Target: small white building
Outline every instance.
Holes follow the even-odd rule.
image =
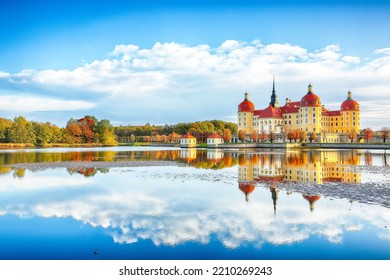
[[[208,137],[207,140],[207,146],[210,147],[218,147],[220,145],[224,143],[223,138],[219,135],[216,133],[214,133]]]
[[[196,138],[190,134],[186,134],[182,136],[180,140],[180,146],[183,148],[191,148],[196,147]]]

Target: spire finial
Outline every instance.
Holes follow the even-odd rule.
[[[271,92],[275,93],[275,75],[273,75],[273,91]]]
[[[270,105],[275,108],[278,108],[279,106],[276,93],[275,88],[275,75],[273,75],[273,88],[272,92]]]
[[[248,93],[246,89],[245,96],[245,100],[248,100]]]
[[[308,93],[313,93],[312,88],[312,86],[311,81],[308,86]]]
[[[352,92],[349,90],[347,94],[348,95],[348,99],[352,99]]]

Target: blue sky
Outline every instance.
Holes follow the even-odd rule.
[[[271,89],[272,75],[276,76],[279,101],[283,104],[286,97],[297,101],[305,94],[309,81],[313,83],[316,92],[330,109],[336,109],[346,96],[346,92],[351,89],[362,108],[362,127],[370,126],[376,128],[390,124],[389,80],[390,54],[390,3],[386,1],[288,1],[75,1],[32,1],[15,0],[0,2],[0,116],[11,118],[17,115],[26,115],[30,120],[44,121],[49,120],[63,126],[70,117],[80,117],[86,114],[109,119],[115,124],[136,124],[149,122],[159,124],[211,119],[235,120],[237,106],[246,88],[257,109],[262,109],[268,103]],[[377,107],[379,98],[386,100]],[[383,121],[379,124],[378,117]]]

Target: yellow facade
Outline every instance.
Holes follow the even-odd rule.
[[[269,154],[261,155],[247,155],[239,160],[240,164],[238,170],[238,182],[244,182],[267,181],[271,182],[286,181],[312,183],[321,184],[327,182],[361,182],[361,174],[355,171],[355,166],[360,164],[360,158],[354,150],[349,153],[340,153],[336,151],[329,151],[317,152],[313,151],[308,153]]]
[[[289,132],[294,130],[305,131],[308,138],[310,133],[316,133],[316,142],[343,142],[348,141],[348,133],[353,130],[358,134],[360,133],[360,110],[359,105],[356,101],[352,99],[352,94],[349,90],[346,101],[342,102],[340,110],[331,111],[327,109],[322,105],[319,97],[313,93],[312,85],[309,85],[307,94],[303,96],[301,102],[292,102],[287,97],[286,104],[281,107],[278,105],[272,106],[277,103],[277,97],[274,90],[271,98],[271,102],[269,106],[262,110],[255,110],[253,103],[249,101],[248,93],[245,93],[245,100],[241,102],[238,108],[238,131],[245,130],[248,139],[253,131],[259,134],[263,131],[276,133]]]

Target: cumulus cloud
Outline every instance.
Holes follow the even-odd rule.
[[[24,70],[18,73],[10,73],[0,72],[0,87],[4,89],[15,89],[28,92],[32,89],[36,92],[44,92],[54,99],[59,96],[74,99],[75,95],[82,96],[82,101],[97,104],[99,114],[103,117],[113,116],[115,122],[150,121],[175,122],[227,117],[234,116],[237,104],[241,101],[243,93],[247,88],[257,107],[261,108],[268,104],[271,89],[272,75],[276,74],[279,98],[283,100],[287,97],[298,101],[306,91],[306,85],[311,81],[325,104],[343,101],[349,88],[353,88],[355,99],[364,100],[368,93],[372,100],[389,93],[390,83],[388,76],[390,65],[390,48],[377,49],[373,53],[380,56],[369,60],[343,53],[341,46],[334,44],[312,51],[298,45],[273,43],[265,45],[258,41],[248,42],[228,40],[215,48],[204,44],[190,46],[174,42],[166,43],[157,42],[150,48],[142,48],[133,44],[116,46],[106,59],[92,61],[74,69],[46,70]],[[362,127],[370,116],[365,114],[365,108],[362,107]],[[191,104],[191,115],[187,109],[187,104]]]
[[[29,112],[48,111],[46,112],[61,111],[73,111],[90,109],[95,107],[94,103],[86,101],[64,100],[55,99],[47,98],[29,97],[17,96],[7,95],[9,96],[0,96],[0,103],[2,107],[0,111],[6,111],[22,113]]]
[[[82,194],[77,187],[69,189],[61,197],[51,189],[64,186],[56,172],[29,175],[17,182],[26,182],[25,190],[34,189],[36,195],[24,196],[20,194],[20,188],[14,189],[14,185],[3,184],[0,188],[0,193],[7,193],[7,199],[0,202],[0,213],[28,217],[68,217],[89,225],[102,228],[118,243],[134,243],[144,240],[151,240],[156,246],[163,245],[173,246],[193,242],[207,244],[215,237],[227,248],[237,248],[250,243],[258,249],[265,243],[279,245],[303,242],[314,236],[321,236],[333,243],[342,243],[346,232],[363,230],[366,225],[382,238],[389,239],[389,233],[382,227],[390,222],[387,208],[374,205],[364,205],[365,212],[359,203],[352,205],[344,200],[323,198],[316,202],[315,212],[310,212],[308,203],[298,192],[287,196],[283,191],[279,193],[276,217],[268,188],[259,187],[251,195],[250,203],[245,202],[242,194],[235,183],[222,183],[213,179],[231,179],[229,172],[237,172],[233,170],[220,173],[214,171],[183,168],[162,167],[162,171],[142,168],[129,173],[123,172],[118,176],[106,174],[95,180],[89,178],[84,181]],[[42,179],[52,183],[33,188],[27,181],[35,178],[35,187]],[[193,176],[192,180],[186,180],[188,175]],[[210,195],[210,184],[214,195]],[[201,179],[207,177],[207,183]],[[142,184],[142,188],[137,187]]]

